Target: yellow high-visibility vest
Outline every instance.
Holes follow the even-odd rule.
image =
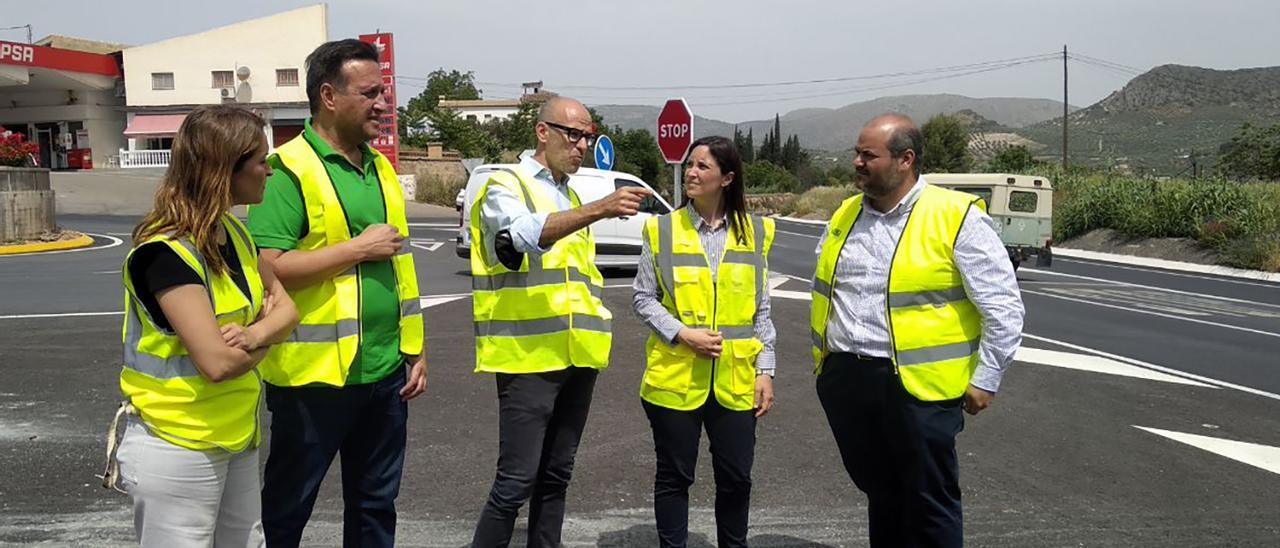
[[[509,269],[498,261],[495,251],[488,248],[483,232],[481,212],[489,185],[501,185],[516,196],[522,196],[528,209],[535,213],[553,213],[558,209],[552,198],[511,169],[496,172],[480,189],[470,211],[471,261],[474,327],[476,343],[476,372],[537,373],[576,367],[602,369],[607,367],[611,343],[611,314],[602,303],[603,277],[595,264],[595,247],[589,226],[559,240],[542,254],[524,254],[518,269]],[[570,188],[570,200],[575,208],[581,205],[577,196]]]
[[[954,242],[971,207],[985,208],[985,203],[972,195],[926,184],[911,211],[892,260],[887,288],[886,311],[893,350],[892,360],[906,390],[920,401],[936,401],[954,399],[963,395],[977,363],[982,323],[979,311],[968,298],[954,258]],[[812,351],[816,371],[820,372],[823,360],[829,352],[826,340],[833,285],[841,282],[832,278],[842,249],[861,211],[863,198],[862,194],[846,199],[833,216],[818,261],[812,287],[811,324]]]
[[[168,246],[197,274],[207,290],[219,326],[234,323],[247,326],[255,320],[263,306],[264,289],[258,270],[257,250],[244,226],[232,216],[224,215],[221,221],[236,252],[240,270],[245,276],[250,292],[246,296],[226,272],[216,275],[210,274],[203,257],[189,239],[160,235],[152,237],[129,253],[122,269],[125,291],[125,317],[122,332],[125,363],[120,375],[120,388],[150,430],[159,437],[184,448],[195,450],[221,449],[238,452],[257,445],[260,438],[258,407],[261,384],[256,370],[216,384],[202,377],[176,333],[159,328],[139,299],[130,274],[129,264],[135,252],[144,245],[159,242]]]
[[[767,281],[767,256],[774,238],[774,221],[751,215],[742,235],[730,228],[713,282],[707,256],[687,208],[681,208],[671,214],[646,220],[644,235],[651,250],[665,308],[687,327],[716,330],[724,337],[719,359],[702,358],[688,346],[677,343],[673,345],[651,332],[646,343],[647,366],[640,389],[641,398],[655,405],[677,410],[693,410],[704,404],[713,391],[719,404],[730,410],[748,410],[753,408],[756,376],[755,361],[763,345],[755,335],[754,322]]]
[[[299,310],[300,322],[287,341],[273,346],[259,367],[266,382],[279,386],[299,386],[313,384],[344,386],[361,339],[360,264],[334,277],[306,287],[288,291]],[[336,190],[319,155],[302,134],[277,149],[275,153],[284,166],[297,178],[305,205],[308,230],[296,248],[301,251],[313,251],[353,239],[351,228]],[[411,250],[402,189],[393,166],[382,154],[371,149],[384,201],[387,223],[396,228],[405,239],[401,250],[391,258],[400,305],[399,350],[404,355],[417,355],[423,352],[424,327],[416,274]]]

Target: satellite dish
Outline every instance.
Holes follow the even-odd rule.
[[[250,76],[251,72],[248,66],[241,66],[236,69],[236,74],[239,80],[246,81]]]

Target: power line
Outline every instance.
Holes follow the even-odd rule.
[[[824,93],[800,95],[784,98],[765,100],[739,101],[704,103],[700,103],[699,106],[725,106],[799,100],[806,99],[836,96],[904,87],[924,83],[957,78],[988,72],[996,71],[1023,65],[1057,60],[1061,58],[1059,54],[1058,58],[1051,58],[1031,60],[979,69],[961,73],[943,75],[913,80],[853,88]]]
[[[798,92],[794,90],[752,94],[693,96],[688,98],[700,101],[713,100],[708,103],[699,102],[699,106],[724,106],[792,101],[845,95],[896,88],[996,71],[1024,65],[1061,60],[1061,53],[1050,53],[991,61],[892,73],[780,82],[766,82],[702,86],[597,86],[571,85],[555,86],[559,89],[593,89],[605,91],[687,90],[736,89],[808,85],[824,83],[901,78],[905,76],[932,76],[818,91]],[[577,98],[596,102],[626,100],[660,101],[668,97],[663,96],[596,94],[592,95],[574,95]],[[397,81],[412,87],[425,88],[426,84],[419,84],[414,81],[426,82],[427,78],[408,76],[397,76]],[[479,87],[521,88],[522,84],[491,82],[474,82]]]
[[[752,94],[716,95],[687,95],[686,99],[700,101],[711,100],[711,103],[698,103],[705,106],[762,103],[780,101],[787,101],[843,95],[908,86],[916,84],[960,77],[1023,65],[1057,60],[1061,58],[1060,54],[1056,57],[1035,58],[984,67],[963,72],[945,74],[924,78],[919,78],[881,83],[806,92],[790,91]],[[575,95],[575,98],[596,102],[605,101],[661,101],[669,96],[644,95],[586,94],[588,95]],[[765,98],[760,100],[746,100],[754,98]],[[715,100],[731,100],[717,102]]]
[[[1035,55],[916,70],[888,73],[802,80],[708,85],[629,86],[608,86],[577,84],[557,84],[556,89],[581,89],[611,91],[669,91],[711,89],[738,89],[745,88],[795,86],[891,78],[950,72],[960,72],[995,65],[1060,58],[1059,53],[1046,53]],[[477,85],[494,86],[511,86],[517,84],[496,82],[476,82]]]

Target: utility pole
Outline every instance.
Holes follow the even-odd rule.
[[[1064,44],[1062,56],[1063,66],[1063,110],[1062,133],[1062,167],[1064,176],[1068,169],[1068,97],[1068,54],[1067,45]]]
[[[25,29],[27,37],[27,44],[33,44],[32,29],[32,24],[27,24],[25,25],[21,25],[9,27],[0,28],[0,30],[12,30]]]

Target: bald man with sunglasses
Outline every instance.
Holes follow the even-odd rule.
[[[559,546],[565,509],[565,495],[591,403],[596,375],[607,366],[611,340],[611,315],[600,300],[604,280],[594,263],[594,242],[588,225],[602,219],[635,215],[650,190],[632,187],[621,188],[600,200],[583,205],[569,185],[570,175],[577,172],[596,139],[594,123],[585,105],[566,97],[554,97],[540,109],[536,126],[537,150],[513,169],[499,170],[487,181],[471,211],[473,304],[476,338],[476,373],[494,373],[499,404],[499,455],[495,480],[477,524],[472,547],[508,546],[520,508],[529,500],[528,547]]]

